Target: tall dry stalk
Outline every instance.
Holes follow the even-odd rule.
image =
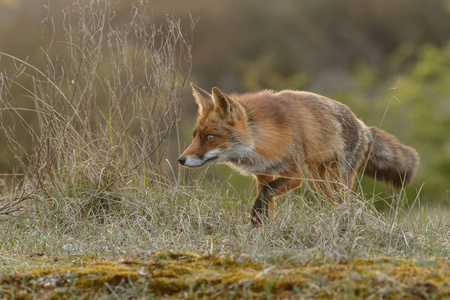
[[[36,63],[5,53],[1,53],[0,64],[5,66],[0,74],[0,131],[3,136],[4,147],[14,160],[15,167],[25,175],[28,192],[37,193],[49,198],[60,197],[109,197],[123,189],[136,173],[145,173],[146,180],[150,182],[158,176],[160,163],[168,144],[168,137],[180,117],[179,100],[191,68],[191,46],[194,21],[186,34],[178,19],[168,17],[162,24],[155,23],[150,6],[144,1],[134,2],[128,16],[115,10],[116,4],[111,1],[80,1],[64,11],[63,24],[56,24],[50,13],[43,22],[45,44],[42,51],[43,60]],[[25,103],[18,101],[17,91],[25,98]],[[62,39],[57,35],[63,27]],[[32,149],[23,144],[24,139]],[[96,192],[87,195],[88,190]]]

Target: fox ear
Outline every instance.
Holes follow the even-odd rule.
[[[215,109],[221,117],[221,118],[226,119],[224,118],[233,119],[240,119],[241,113],[240,109],[238,104],[230,98],[219,89],[215,86],[212,90],[213,99],[214,103]]]
[[[190,84],[192,88],[193,94],[194,97],[199,107],[199,114],[201,114],[205,112],[207,112],[214,109],[214,104],[212,95],[211,95],[207,92],[196,85],[192,82]]]

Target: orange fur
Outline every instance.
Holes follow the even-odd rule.
[[[317,190],[331,201],[337,201],[341,192],[353,189],[356,173],[366,171],[367,175],[373,176],[399,187],[411,181],[419,163],[419,158],[415,150],[399,143],[395,137],[375,127],[368,127],[354,115],[346,105],[314,93],[287,90],[279,92],[267,90],[251,94],[236,94],[226,95],[217,88],[212,88],[212,95],[192,83],[193,94],[199,107],[199,112],[192,142],[178,159],[181,164],[190,167],[198,167],[213,163],[226,163],[244,173],[254,175],[258,184],[258,194],[252,212],[252,220],[257,224],[265,217],[271,217],[275,197],[300,186],[305,173],[309,174]]]

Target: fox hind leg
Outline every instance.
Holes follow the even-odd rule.
[[[334,196],[332,184],[332,179],[330,175],[331,170],[329,170],[328,164],[323,163],[310,172],[313,179],[313,184],[318,193],[324,195],[330,203],[334,203],[338,200]]]
[[[314,185],[317,191],[325,196],[329,202],[334,203],[338,202],[342,202],[344,195],[348,192],[352,190],[354,185],[355,175],[351,171],[349,172],[345,169],[341,168],[338,161],[332,161],[330,162],[325,162],[321,164],[312,172],[312,176],[314,180]]]

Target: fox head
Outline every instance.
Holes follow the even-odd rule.
[[[249,146],[249,132],[247,121],[247,115],[244,108],[237,102],[233,100],[216,87],[212,88],[212,95],[197,86],[192,82],[193,95],[198,105],[198,113],[197,122],[193,132],[193,141],[186,149],[178,159],[180,164],[188,167],[195,168],[218,162],[231,162],[237,159],[238,153],[242,154]]]

